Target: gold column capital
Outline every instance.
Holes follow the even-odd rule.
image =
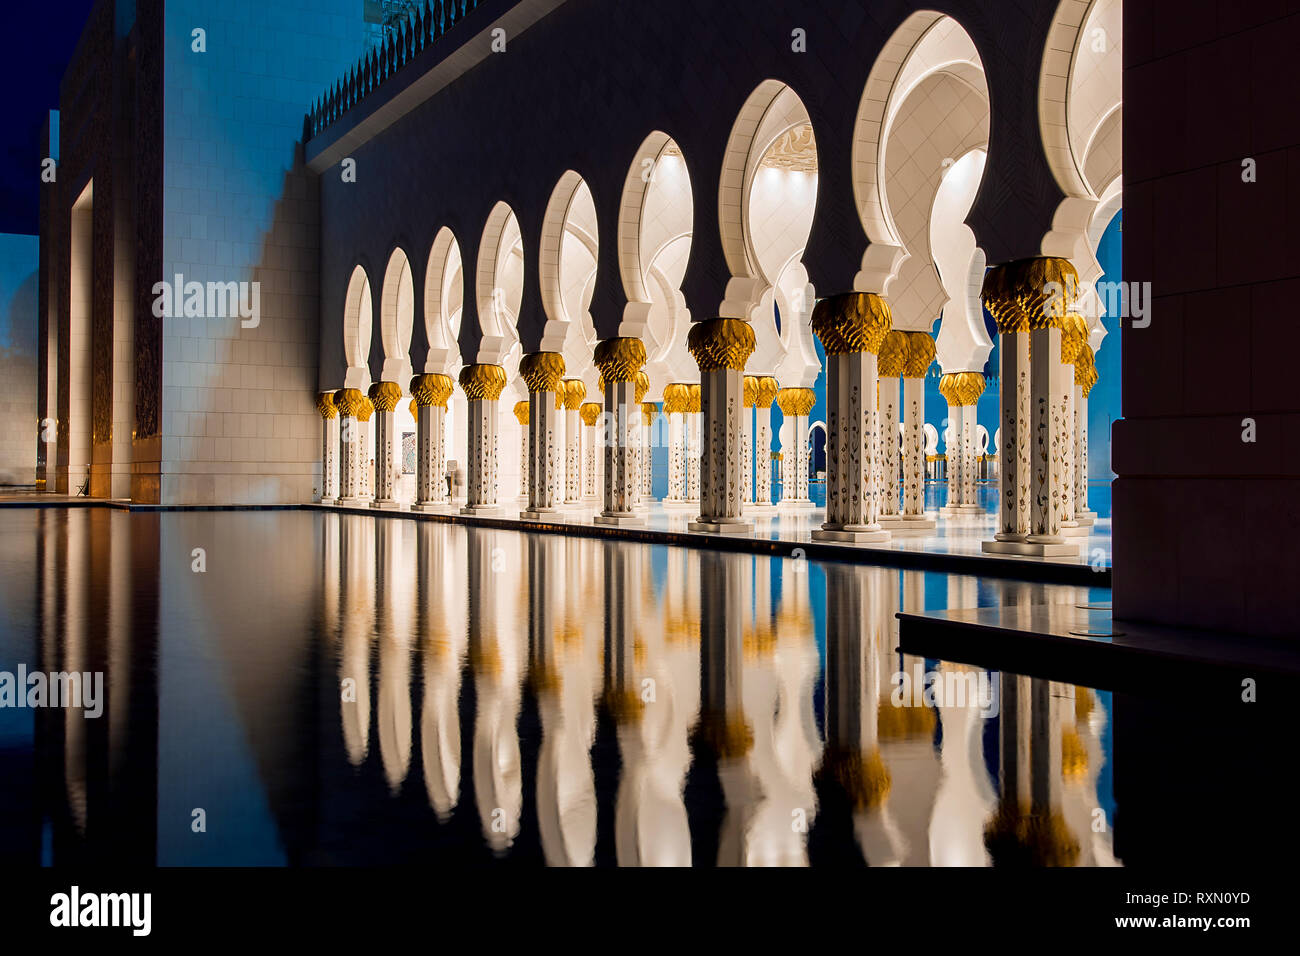
[[[1099,378],[1095,362],[1095,355],[1091,347],[1085,343],[1080,350],[1074,364],[1074,384],[1081,388],[1082,395],[1086,398]]]
[[[640,370],[646,361],[646,349],[640,339],[631,337],[618,337],[598,342],[593,353],[593,360],[599,369],[602,383],[600,389],[604,392],[604,383],[630,382],[634,380],[636,372]]]
[[[409,411],[413,419],[418,419],[418,404],[416,399],[412,398],[409,403]]]
[[[449,399],[454,389],[454,383],[450,376],[439,373],[417,375],[411,379],[410,390],[418,405],[423,406],[431,405],[446,408]]]
[[[1056,257],[1035,257],[1008,262],[991,268],[985,275],[980,298],[993,317],[1000,333],[1006,334],[1058,327],[1068,308],[1078,296],[1079,281],[1076,269],[1067,259]]]
[[[807,388],[781,388],[776,395],[777,405],[785,416],[808,416],[815,405],[816,395],[813,389]]]
[[[598,403],[583,403],[579,410],[582,420],[586,426],[594,426],[597,422],[602,411],[602,406]]]
[[[519,371],[526,383],[530,392],[558,392],[565,369],[565,363],[562,354],[555,352],[536,352],[525,354],[520,360]]]
[[[365,395],[359,389],[351,388],[344,388],[336,391],[333,396],[335,405],[344,417],[357,417],[361,407],[360,403],[366,401]]]
[[[814,307],[810,325],[828,355],[836,355],[878,351],[892,324],[892,316],[885,298],[874,293],[851,292],[832,296],[819,300]]]
[[[757,382],[756,406],[761,409],[771,408],[780,388],[777,379],[771,376],[759,376]]]
[[[579,410],[586,396],[586,390],[584,382],[579,379],[567,379],[563,381],[564,405],[567,410],[572,411]]]
[[[530,421],[530,406],[528,400],[521,400],[516,403],[513,408],[513,412],[516,418],[521,425],[528,425]]]
[[[882,377],[900,377],[906,369],[910,353],[910,336],[906,332],[898,330],[891,330],[884,336],[878,352],[878,375]]]
[[[748,408],[753,408],[757,400],[758,390],[758,380],[756,376],[744,375],[742,382],[742,399],[743,407]]]
[[[338,414],[339,410],[334,401],[334,392],[324,392],[319,394],[316,399],[316,407],[321,417],[328,420],[336,418]]]
[[[729,369],[742,372],[749,357],[753,353],[756,342],[752,326],[747,321],[731,318],[715,318],[692,324],[688,333],[687,348],[696,361],[701,372]]]
[[[659,409],[655,403],[641,403],[642,425],[650,424],[658,415]]]
[[[985,381],[982,373],[967,371],[946,373],[940,379],[939,390],[950,406],[961,407],[975,405],[985,388]]]
[[[1061,360],[1063,364],[1073,365],[1081,349],[1086,346],[1089,335],[1087,320],[1078,312],[1070,311],[1061,319]]]
[[[360,422],[368,422],[372,416],[375,409],[373,402],[366,396],[361,396],[358,407],[356,417]]]
[[[686,412],[697,414],[702,412],[702,401],[701,388],[699,384],[688,384],[688,392]]]
[[[672,383],[665,386],[664,393],[663,411],[667,415],[686,412],[689,401],[689,386],[682,383]]]
[[[403,394],[401,387],[398,383],[381,381],[372,384],[369,389],[368,396],[377,410],[384,412],[394,411]]]
[[[506,385],[506,374],[503,366],[488,364],[472,364],[464,366],[459,375],[459,383],[470,400],[497,400]]]
[[[638,404],[641,403],[650,386],[648,375],[642,370],[638,370],[633,377],[634,389],[634,399]]]
[[[922,331],[905,333],[907,338],[908,354],[906,363],[902,373],[905,378],[924,378],[935,358],[936,351],[935,340],[928,332]]]

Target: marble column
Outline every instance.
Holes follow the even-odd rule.
[[[757,391],[755,403],[755,473],[754,496],[755,507],[760,513],[772,506],[772,441],[771,408],[779,390],[778,382],[773,376],[760,376],[757,380]]]
[[[823,527],[813,532],[813,539],[862,543],[886,543],[891,535],[879,525],[879,492],[876,460],[878,455],[877,352],[891,326],[891,316],[887,302],[876,294],[853,292],[821,299],[813,310],[812,327],[827,355],[828,406],[827,511]]]
[[[700,511],[698,520],[688,524],[689,530],[716,533],[748,533],[754,527],[743,519],[741,440],[742,436],[743,377],[744,366],[755,345],[754,329],[742,319],[719,318],[693,323],[686,343],[701,372],[701,410],[703,418],[703,446],[701,450]]]
[[[1076,360],[1074,367],[1075,397],[1075,516],[1080,525],[1093,526],[1097,515],[1088,507],[1088,479],[1089,473],[1088,450],[1088,397],[1098,378],[1093,350],[1085,344]]]
[[[447,404],[455,385],[448,374],[434,373],[415,376],[411,383],[411,393],[415,396],[417,433],[416,500],[412,507],[413,512],[437,510],[447,504],[445,431]]]
[[[395,409],[402,396],[401,386],[392,382],[376,382],[371,385],[368,395],[377,413],[375,437],[375,498],[370,507],[395,511],[399,507],[396,498],[396,442],[394,416]]]
[[[321,504],[336,504],[339,493],[338,452],[338,434],[339,428],[338,409],[334,402],[332,391],[318,394],[316,407],[322,419],[321,491],[319,500]]]
[[[564,389],[565,479],[564,501],[566,505],[577,505],[583,501],[583,470],[581,409],[586,395],[585,383],[578,379],[567,379],[562,383]]]
[[[634,453],[634,470],[631,483],[631,490],[635,508],[642,505],[644,478],[644,473],[647,467],[645,463],[645,439],[643,423],[643,399],[649,389],[648,375],[642,370],[638,370],[633,380],[634,388],[634,404],[630,411],[630,423]]]
[[[983,374],[971,371],[946,372],[940,379],[940,390],[949,405],[949,428],[945,451],[947,459],[949,498],[941,513],[947,516],[977,515],[984,513],[977,503],[976,480],[978,475],[976,457],[976,405],[985,385]]]
[[[781,454],[782,493],[780,503],[781,507],[809,508],[813,506],[808,494],[809,450],[809,416],[815,404],[816,396],[813,388],[783,388],[778,391],[776,401],[788,424],[783,430],[790,444],[782,443]]]
[[[687,497],[687,463],[686,420],[689,403],[689,388],[686,384],[674,383],[665,386],[663,410],[668,419],[668,487],[665,504],[671,506],[685,505]]]
[[[743,379],[742,440],[742,478],[741,493],[743,502],[748,505],[753,501],[754,471],[753,409],[757,401],[758,380],[756,376],[745,375]]]
[[[903,492],[901,521],[892,526],[895,530],[928,531],[936,528],[936,521],[925,513],[926,458],[925,453],[925,398],[924,379],[935,357],[935,342],[928,332],[907,332],[907,359],[903,372],[902,386],[903,452]]]
[[[468,436],[467,504],[461,511],[465,514],[494,513],[498,511],[498,469],[497,402],[506,384],[505,370],[502,366],[487,364],[466,365],[460,372],[459,381],[468,399]]]
[[[1076,469],[1075,456],[1076,449],[1075,418],[1075,364],[1082,349],[1086,347],[1089,331],[1086,319],[1077,312],[1070,311],[1062,319],[1061,361],[1063,366],[1060,401],[1061,407],[1060,423],[1062,458],[1062,536],[1088,536],[1088,526],[1079,524],[1075,516]]]
[[[878,395],[880,422],[880,447],[881,503],[879,520],[882,526],[893,530],[902,524],[899,424],[902,416],[900,408],[901,378],[905,369],[909,353],[909,333],[892,329],[884,338],[878,356]]]
[[[581,404],[579,411],[583,425],[584,445],[583,501],[588,503],[600,500],[600,486],[598,482],[601,476],[599,465],[601,458],[600,448],[601,444],[597,426],[603,407],[598,403],[590,402]]]
[[[531,464],[529,454],[530,403],[526,400],[515,402],[512,411],[520,426],[520,453],[519,492],[520,496],[527,498],[529,492]]]
[[[653,500],[653,433],[658,416],[658,408],[656,404],[642,402],[641,407],[642,459],[641,464],[641,489],[642,501],[647,504]]]
[[[524,355],[520,362],[520,373],[527,385],[529,394],[528,404],[527,455],[529,477],[527,509],[521,512],[521,518],[535,520],[556,520],[558,507],[563,497],[563,490],[559,483],[561,454],[560,418],[563,402],[559,399],[565,367],[563,356],[556,352],[535,352]]]
[[[1026,542],[1029,530],[1029,428],[1030,418],[1029,395],[1029,334],[1027,318],[1015,304],[994,300],[985,295],[985,304],[998,324],[1000,361],[999,393],[1000,413],[1000,445],[997,449],[999,468],[999,529],[993,541],[1016,544]]]
[[[340,412],[340,489],[339,504],[359,504],[369,496],[368,468],[368,424],[373,411],[373,404],[359,389],[341,389],[335,393],[334,400]]]
[[[620,526],[643,525],[644,519],[634,513],[637,497],[637,447],[639,439],[634,427],[634,416],[639,418],[639,406],[636,400],[636,376],[647,359],[644,344],[637,338],[620,337],[604,340],[597,344],[593,358],[600,370],[603,386],[605,433],[603,437],[605,450],[604,509],[594,519],[597,524]]]
[[[686,413],[687,427],[686,441],[687,445],[686,461],[687,475],[687,501],[697,503],[700,499],[701,416],[702,399],[701,394],[701,385],[689,383]]]

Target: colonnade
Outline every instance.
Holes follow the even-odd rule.
[[[565,360],[559,352],[528,352],[518,365],[530,397],[513,409],[523,428],[520,451],[523,518],[563,520],[565,508],[601,506],[596,522],[616,526],[641,525],[651,493],[652,448],[662,435],[667,443],[667,507],[697,512],[691,530],[744,534],[753,528],[744,516],[772,508],[771,461],[781,464],[781,507],[808,507],[809,418],[817,399],[810,387],[783,388],[772,375],[745,375],[756,340],[750,323],[729,317],[694,322],[686,343],[699,368],[700,382],[671,382],[664,387],[662,410],[647,401],[646,346],[634,337],[607,338],[594,348],[601,401],[589,403],[583,381],[565,377]],[[1049,556],[1074,553],[1095,516],[1087,507],[1087,398],[1097,375],[1086,322],[1075,310],[1079,286],[1074,268],[1064,259],[1036,258],[995,267],[987,273],[982,298],[997,323],[1000,344],[999,529],[984,550]],[[816,539],[881,544],[895,531],[932,530],[936,522],[925,513],[924,378],[935,359],[935,340],[925,331],[894,330],[887,299],[874,293],[852,292],[821,298],[812,312],[812,328],[826,352],[827,507]],[[317,397],[322,418],[322,502],[395,508],[393,412],[404,391],[396,382],[375,382],[366,394],[350,387]],[[470,364],[460,370],[459,383],[468,398],[468,479],[463,513],[498,512],[497,402],[508,380],[502,365]],[[944,516],[983,515],[979,502],[976,406],[986,382],[977,370],[943,373],[939,387],[949,406],[948,498]],[[418,425],[416,510],[449,507],[446,477],[445,418],[454,383],[447,374],[421,374],[410,382]],[[377,466],[373,491],[362,452],[374,419]],[[785,416],[780,454],[772,455],[771,407],[775,403]]]

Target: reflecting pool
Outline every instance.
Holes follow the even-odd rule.
[[[532,864],[537,865],[1117,865],[1179,852],[1216,853],[1215,836],[1189,832],[1177,796],[1194,790],[1231,818],[1251,789],[1206,782],[1206,747],[1218,775],[1251,756],[1252,729],[1192,701],[1150,700],[898,653],[897,611],[1019,603],[1065,605],[1110,600],[1107,591],[541,534],[527,534],[424,521],[315,512],[163,512],[9,508],[0,512],[0,671],[103,673],[106,700],[98,720],[72,709],[0,707],[0,854],[7,862],[196,865]]]

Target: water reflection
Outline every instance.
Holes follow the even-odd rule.
[[[1070,605],[1090,598],[1088,591],[866,567],[338,514],[127,514],[97,510],[22,512],[36,545],[26,555],[6,536],[5,571],[23,568],[39,608],[26,646],[17,619],[8,621],[4,654],[52,669],[106,670],[110,698],[102,725],[72,712],[40,713],[29,745],[40,755],[39,820],[55,834],[45,859],[105,858],[124,841],[149,862],[365,863],[428,860],[594,865],[1113,865],[1112,695],[1068,684],[902,655],[898,650],[896,611],[996,603]],[[206,840],[190,829],[191,808],[204,806],[213,829]],[[195,573],[189,555],[207,548],[207,570]]]

